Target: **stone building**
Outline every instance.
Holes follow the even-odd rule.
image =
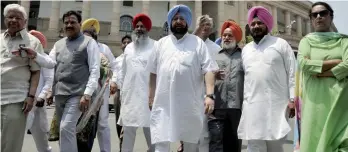
[[[311,24],[308,15],[308,11],[311,7],[312,2],[306,1],[198,1],[141,1],[82,1],[78,0],[72,1],[33,1],[23,0],[21,1],[1,1],[2,10],[7,4],[14,3],[18,3],[25,7],[29,16],[28,29],[35,29],[43,32],[48,37],[48,49],[63,35],[63,23],[61,19],[63,13],[69,10],[77,10],[81,12],[83,19],[94,17],[98,19],[101,25],[101,29],[99,39],[102,43],[106,43],[113,51],[115,55],[120,54],[120,41],[121,37],[132,32],[132,16],[138,13],[147,13],[152,19],[153,25],[152,30],[149,34],[154,39],[158,39],[168,34],[168,30],[166,20],[167,13],[172,6],[179,4],[184,4],[190,7],[193,13],[193,22],[189,31],[193,31],[195,27],[196,17],[206,13],[214,19],[214,33],[210,36],[214,41],[219,35],[220,28],[224,21],[228,19],[233,19],[240,25],[244,33],[249,34],[249,29],[247,23],[247,11],[253,6],[261,5],[269,9],[272,14],[275,21],[274,26],[279,36],[287,40],[296,52],[300,40],[303,36],[312,31]],[[4,29],[4,22],[2,19],[2,32]],[[245,35],[241,43],[245,43],[246,36]]]

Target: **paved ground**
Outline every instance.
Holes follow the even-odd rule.
[[[115,124],[115,116],[113,112],[110,112],[109,119],[109,124],[111,131],[112,152],[118,152],[119,150],[118,140],[117,135]],[[145,139],[143,133],[141,129],[137,129],[137,135],[135,145],[134,152],[146,152],[147,147]],[[26,135],[25,138],[23,147],[22,152],[35,152],[36,150],[35,144],[33,139],[31,135]],[[285,148],[285,152],[293,152],[292,148],[293,132],[291,132],[288,137],[286,143],[286,144],[282,146]],[[54,112],[54,107],[48,107],[48,119],[50,123]],[[53,149],[53,152],[59,152],[58,143],[59,142],[49,142]],[[94,145],[93,152],[99,152],[99,146],[97,138]],[[176,149],[178,145],[178,143],[173,143],[171,147],[171,152],[176,152]],[[243,151],[241,152],[246,152],[246,142],[243,142]],[[293,120],[290,120],[290,124],[293,125]]]

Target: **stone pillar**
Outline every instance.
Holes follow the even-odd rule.
[[[215,35],[219,37],[220,35],[221,28],[223,24],[226,19],[225,20],[224,7],[224,1],[216,1],[217,5],[218,14],[218,18],[216,24],[217,35]]]
[[[273,23],[274,21],[273,28],[274,30],[279,31],[278,26],[278,22],[277,17],[278,19],[277,11],[277,7],[276,6],[272,6],[271,10],[272,8]]]
[[[90,18],[91,14],[91,1],[87,0],[85,0],[83,1],[82,12],[82,22],[87,19]]]
[[[302,37],[302,19],[300,15],[297,15],[296,18],[296,26],[297,30],[295,31],[297,31],[297,35],[298,37]]]
[[[168,11],[176,5],[177,5],[177,1],[175,0],[171,0],[169,3],[169,10]]]
[[[59,31],[59,25],[60,13],[61,1],[51,1],[51,14],[49,22],[49,26],[48,30],[50,31],[57,32]]]
[[[23,8],[24,6],[27,16],[26,16],[28,20],[29,18],[30,5],[30,1],[28,0],[21,0],[20,3],[20,4]]]
[[[239,24],[241,29],[242,29],[243,34],[242,39],[242,41],[245,41],[245,36],[246,32],[245,28],[248,23],[247,20],[247,1],[238,1],[238,11],[239,17],[238,21],[239,20],[238,24]]]
[[[143,1],[142,2],[142,6],[143,4],[142,8],[142,12],[145,14],[149,15],[149,13],[150,1],[145,0]]]
[[[113,10],[111,14],[112,16],[111,27],[110,31],[110,35],[115,36],[119,36],[120,24],[120,10],[121,2],[123,1],[113,1]]]
[[[309,19],[307,20],[306,21],[306,34],[311,33],[311,20]]]
[[[291,18],[290,13],[287,9],[285,12],[285,28],[284,26],[286,35],[291,35],[291,28],[288,28],[288,27],[291,23]]]
[[[197,0],[193,2],[195,3],[195,4],[194,11],[195,11],[194,14],[194,18],[193,22],[195,26],[199,23],[195,23],[197,22],[197,18],[200,16],[202,16],[202,1],[201,0]]]

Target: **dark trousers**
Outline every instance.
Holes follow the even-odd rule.
[[[234,109],[230,108],[232,109],[215,109],[213,113],[212,113],[215,118],[209,118],[208,121],[208,128],[210,136],[209,151],[210,152],[241,152],[242,142],[242,140],[238,139],[237,131],[240,120],[241,114],[241,110],[239,109]]]
[[[116,119],[116,128],[118,135],[118,137],[120,141],[119,146],[120,146],[120,150],[121,150],[123,138],[123,132],[122,128],[123,130],[122,126],[118,125],[117,123],[119,119],[120,115],[121,104],[120,97],[120,90],[118,90],[117,89],[116,94],[114,98],[114,108]]]

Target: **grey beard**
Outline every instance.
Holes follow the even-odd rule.
[[[231,49],[233,50],[234,48],[235,50],[236,44],[235,40],[234,42],[229,43],[231,44],[226,44],[223,42],[222,41],[221,46],[224,50]]]
[[[148,40],[148,38],[149,38],[147,34],[145,34],[139,35],[139,36],[134,33],[132,34],[132,38],[134,41],[134,46],[137,47],[145,46],[147,44]]]

